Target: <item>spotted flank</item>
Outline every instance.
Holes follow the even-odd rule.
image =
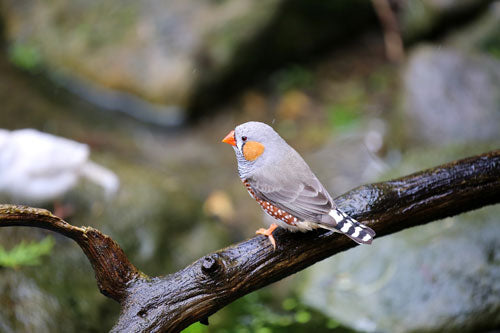
[[[372,229],[362,224],[350,217],[346,214],[340,210],[336,209],[332,209],[329,214],[335,220],[336,224],[334,227],[334,230],[344,234],[356,242],[360,244],[371,244],[375,233]]]
[[[281,209],[275,206],[269,202],[261,199],[256,196],[250,185],[247,180],[243,182],[249,193],[259,204],[266,213],[277,220],[285,223],[285,225],[281,224],[279,225],[294,227],[295,227],[299,221],[296,217]]]

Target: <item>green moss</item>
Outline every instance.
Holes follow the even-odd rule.
[[[329,121],[332,127],[336,130],[340,130],[342,131],[350,129],[357,125],[359,121],[360,115],[355,105],[345,104],[336,104],[328,107],[328,113]]]
[[[11,62],[17,66],[29,71],[34,71],[38,69],[42,62],[42,58],[40,52],[36,46],[28,44],[20,43],[13,43],[8,49],[8,55]]]
[[[481,42],[479,48],[494,57],[496,58],[500,58],[500,32],[497,32]]]

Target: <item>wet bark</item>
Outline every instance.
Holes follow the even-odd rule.
[[[44,210],[18,206],[0,205],[0,226],[27,226],[45,228],[62,234],[76,241],[89,259],[95,271],[98,285],[102,293],[118,301],[122,307],[121,314],[112,332],[177,332],[197,321],[205,321],[209,316],[236,299],[305,268],[323,259],[357,245],[346,237],[329,231],[316,231],[305,233],[290,233],[283,230],[274,231],[277,247],[275,252],[266,237],[258,236],[207,255],[178,272],[160,277],[148,277],[136,269],[129,261],[119,246],[111,239],[93,228],[72,226]],[[419,225],[488,205],[500,202],[500,150],[453,162],[397,179],[358,187],[336,198],[337,205],[348,214],[371,227],[377,232],[376,238]]]

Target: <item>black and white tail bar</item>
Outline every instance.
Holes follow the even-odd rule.
[[[335,221],[337,225],[334,226],[335,230],[346,235],[356,242],[360,244],[371,244],[375,233],[372,229],[360,223],[343,212],[338,209],[332,209],[329,214]]]

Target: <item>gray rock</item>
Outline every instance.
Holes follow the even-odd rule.
[[[497,327],[500,323],[500,225],[498,221],[500,210],[499,205],[411,229],[376,240],[372,246],[362,246],[319,263],[305,272],[307,277],[302,290],[302,298],[308,304],[348,325],[360,331],[411,332],[475,331]]]
[[[26,56],[46,68],[66,85],[103,107],[114,109],[124,109],[135,116],[139,112],[172,112],[172,122],[177,124],[179,110],[170,108],[162,109],[158,104],[185,106],[195,84],[205,72],[198,58],[202,54],[209,59],[211,68],[219,69],[228,63],[236,46],[259,31],[274,13],[281,0],[248,1],[172,1],[150,0],[141,2],[129,1],[58,1],[54,2],[24,1],[21,6],[18,1],[4,0],[0,9],[4,20],[12,57],[20,57],[19,62],[26,64]],[[149,101],[153,105],[146,105],[130,97],[117,95],[116,91],[132,93]],[[110,90],[96,92],[92,85],[96,83]],[[146,119],[154,121],[154,115],[148,115]]]
[[[59,305],[55,299],[41,290],[35,281],[16,272],[7,270],[1,271],[0,287],[2,294],[0,297],[0,302],[2,309],[0,312],[0,331],[5,333],[24,332],[53,332],[58,326],[55,322],[56,313],[61,310]]]
[[[9,50],[14,62],[29,69],[38,66],[44,69],[61,84],[103,108],[123,111],[135,117],[165,125],[177,125],[182,122],[185,108],[189,108],[193,117],[200,116],[213,105],[225,99],[263,73],[268,72],[290,61],[296,61],[327,47],[351,40],[356,33],[375,23],[375,17],[370,2],[363,0],[332,2],[304,0],[294,1],[272,0],[204,1],[188,0],[166,1],[156,0],[138,1],[64,1],[44,2],[28,0],[21,4],[14,0],[3,0],[0,11],[5,21],[5,34],[10,43]],[[138,100],[137,95],[150,103]],[[157,114],[167,114],[163,118]]]
[[[500,61],[490,57],[481,55],[466,54],[455,50],[429,47],[421,47],[412,52],[404,76],[404,109],[407,134],[412,141],[436,144],[446,144],[452,142],[464,142],[472,140],[490,140],[500,138]]]

